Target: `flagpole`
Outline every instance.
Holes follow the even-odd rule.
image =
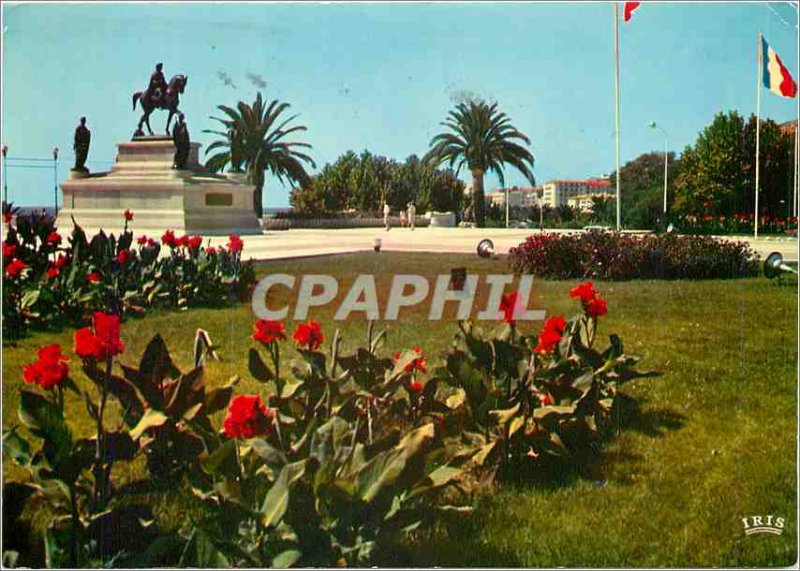
[[[754,224],[754,238],[758,238],[759,212],[759,192],[760,170],[760,119],[761,91],[763,62],[762,45],[763,45],[761,32],[760,29],[758,33],[757,58],[757,98],[756,121],[756,146],[755,169],[755,201]]]
[[[619,93],[619,12],[618,10],[619,4],[616,0],[614,3],[614,14],[615,68],[615,141],[616,193],[616,227],[617,231],[621,230],[621,211],[620,188],[620,116]]]

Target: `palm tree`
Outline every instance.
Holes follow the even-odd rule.
[[[529,138],[513,126],[509,117],[498,109],[497,103],[488,103],[482,100],[473,100],[459,103],[454,110],[450,111],[446,120],[440,124],[449,130],[434,136],[430,143],[431,147],[424,159],[438,165],[446,162],[451,169],[456,164],[456,175],[465,164],[471,172],[475,218],[478,227],[483,227],[485,218],[485,203],[483,183],[484,175],[490,171],[495,173],[499,178],[501,185],[505,184],[503,172],[504,165],[509,164],[521,172],[531,184],[536,184],[532,170],[535,158],[520,142],[530,146]]]
[[[316,167],[312,158],[298,149],[312,148],[309,143],[285,141],[286,137],[294,133],[308,130],[304,125],[286,127],[297,115],[284,118],[279,116],[291,105],[274,100],[265,105],[260,91],[252,105],[239,101],[235,109],[221,104],[218,109],[225,114],[225,118],[210,117],[222,124],[225,130],[203,130],[223,138],[212,143],[206,151],[206,155],[215,150],[220,150],[206,160],[206,168],[213,172],[219,172],[230,162],[232,172],[240,172],[245,169],[249,183],[255,186],[253,206],[257,216],[262,216],[264,173],[267,169],[281,181],[306,185],[310,178],[304,167],[304,162]]]

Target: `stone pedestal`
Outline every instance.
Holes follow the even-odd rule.
[[[71,171],[69,179],[61,184],[63,200],[57,223],[63,232],[72,227],[72,218],[90,234],[102,229],[109,233],[118,233],[124,225],[123,212],[127,209],[134,213],[134,219],[129,225],[135,236],[145,234],[157,237],[169,228],[178,233],[210,235],[261,233],[261,226],[252,208],[254,188],[238,178],[206,172],[198,160],[200,143],[192,143],[186,170],[172,170],[175,148],[170,138],[162,136],[136,138],[132,141],[119,143],[116,162],[109,172],[87,174]]]

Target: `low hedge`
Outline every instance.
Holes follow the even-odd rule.
[[[569,279],[592,278],[615,280],[646,279],[721,279],[741,277],[758,274],[758,255],[744,242],[717,239],[706,236],[690,236],[670,234],[652,235],[634,235],[617,232],[593,230],[585,233],[573,234],[542,233],[529,236],[526,241],[509,251],[509,264],[516,273],[528,273],[551,279]]]

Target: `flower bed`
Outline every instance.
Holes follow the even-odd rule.
[[[607,348],[597,349],[598,324],[609,308],[590,282],[569,291],[583,309],[573,317],[551,316],[537,336],[523,336],[516,327],[517,293],[504,295],[500,307],[505,323],[495,332],[485,332],[463,321],[450,350],[436,363],[418,346],[385,354],[386,335],[368,326],[366,345],[345,354],[338,330],[330,340],[317,322],[299,323],[292,336],[298,358],[285,360],[286,333],[283,322],[256,321],[247,360],[249,373],[263,387],[255,394],[235,394],[238,377],[212,390],[204,384],[204,361],[219,358],[206,332],[198,331],[191,371],[178,371],[161,336],[154,336],[137,363],[131,362],[120,339],[120,315],[94,311],[92,326],[76,331],[73,361],[57,346],[45,346],[23,372],[18,426],[3,434],[4,453],[31,474],[25,482],[6,482],[4,516],[22,526],[19,516],[26,504],[44,516],[45,561],[35,561],[30,553],[18,553],[18,564],[57,566],[108,566],[259,567],[371,565],[378,553],[409,531],[431,523],[446,513],[468,513],[471,501],[458,491],[472,476],[513,478],[541,467],[547,459],[580,463],[584,451],[609,434],[621,385],[639,375],[617,336],[611,334]],[[156,494],[179,495],[181,508],[192,514],[171,531],[160,530],[152,508]],[[80,397],[96,428],[91,438],[73,436],[63,410],[67,392]],[[136,461],[145,468],[139,479],[122,483],[114,478]],[[106,411],[112,399],[122,412],[121,423],[110,426]],[[70,376],[76,360],[89,382],[78,384]]]
[[[66,244],[54,224],[54,218],[41,213],[14,216],[9,209],[4,215],[8,230],[3,243],[3,333],[6,338],[21,337],[30,325],[51,327],[60,323],[80,324],[96,307],[108,307],[119,313],[141,313],[152,307],[175,308],[222,305],[236,298],[245,299],[249,285],[255,280],[252,263],[241,263],[242,240],[232,234],[226,248],[204,247],[201,236],[176,236],[170,229],[158,240],[145,236],[135,238],[127,226],[135,214],[126,210],[124,231],[117,237],[100,232],[89,240],[80,226],[74,225]],[[162,255],[162,247],[168,250],[168,255]]]
[[[734,278],[757,274],[757,256],[746,243],[712,238],[705,236],[685,236],[672,234],[650,235],[632,235],[618,232],[590,231],[578,234],[562,234],[546,233],[530,235],[523,244],[509,250],[509,264],[515,272],[533,274],[544,278],[561,279],[599,278],[614,280],[647,279],[715,279]]]

